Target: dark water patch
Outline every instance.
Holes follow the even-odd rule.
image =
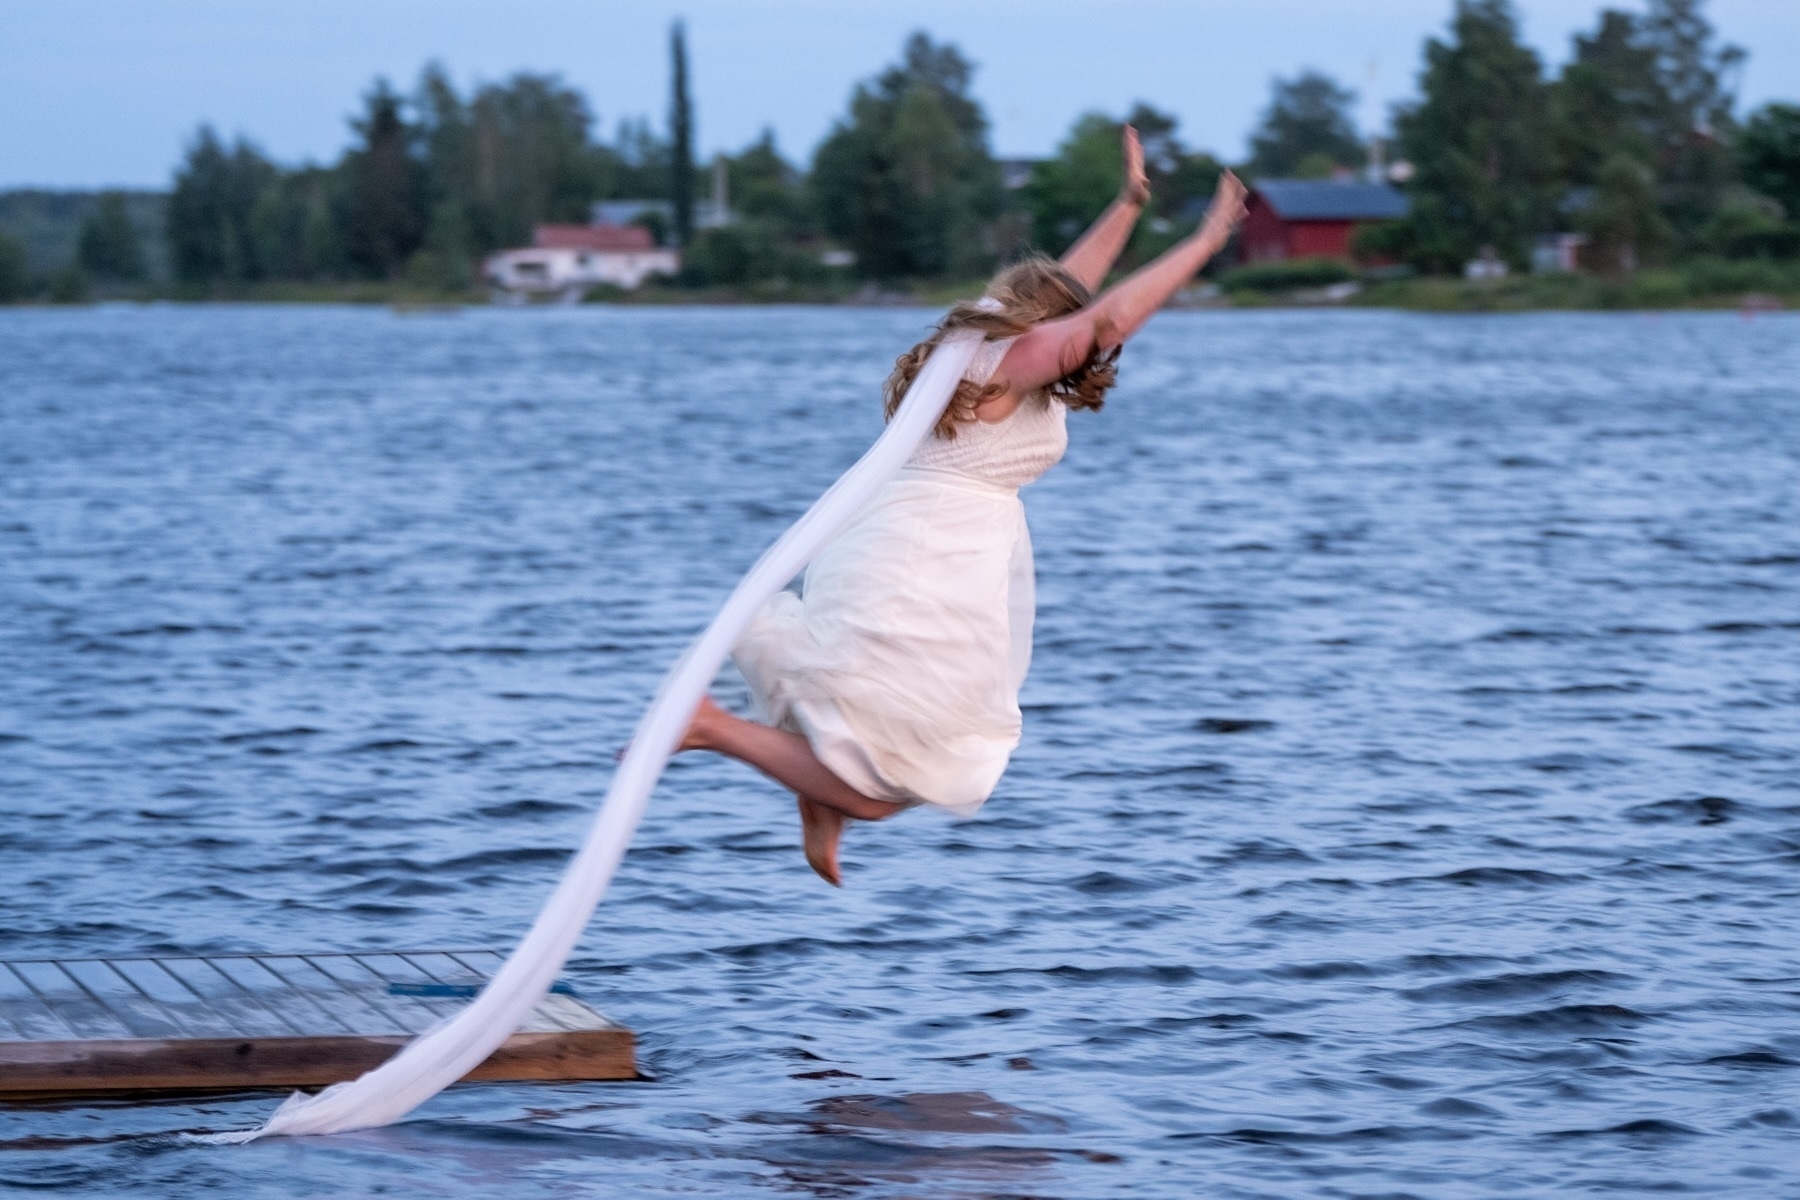
[[[1421,1105],[1418,1111],[1424,1116],[1454,1120],[1483,1119],[1499,1118],[1502,1114],[1489,1106],[1458,1097],[1445,1097]]]
[[[1547,1138],[1560,1139],[1606,1137],[1625,1137],[1651,1144],[1686,1138],[1703,1136],[1701,1131],[1678,1122],[1655,1118],[1644,1118],[1601,1129],[1574,1129],[1549,1132],[1542,1135]]]
[[[1800,1129],[1800,1114],[1785,1108],[1778,1108],[1753,1113],[1747,1120],[1739,1123],[1742,1126],[1793,1129]]]
[[[1536,973],[1513,973],[1477,979],[1454,980],[1401,991],[1406,998],[1427,1003],[1481,1003],[1554,993],[1563,993],[1624,985],[1632,982],[1632,977],[1602,970],[1564,970]]]
[[[1743,743],[1721,744],[1677,744],[1669,748],[1678,753],[1714,756],[1747,762],[1766,761],[1784,761],[1793,756],[1785,752],[1773,751]]]
[[[572,854],[571,847],[519,847],[479,852],[441,861],[429,869],[433,871],[456,871],[485,870],[541,864],[564,864]]]
[[[1069,882],[1067,886],[1088,895],[1126,895],[1155,890],[1159,885],[1141,880],[1128,878],[1104,871],[1089,873]]]
[[[1247,1127],[1211,1134],[1177,1134],[1170,1140],[1213,1139],[1278,1148],[1296,1148],[1391,1145],[1427,1141],[1459,1141],[1470,1135],[1436,1126],[1381,1125],[1326,1132]]]
[[[1710,1065],[1756,1069],[1800,1067],[1800,1060],[1782,1055],[1771,1050],[1757,1049],[1710,1057],[1700,1061],[1705,1065]]]
[[[1577,1035],[1590,1036],[1623,1031],[1632,1031],[1657,1018],[1625,1006],[1610,1004],[1573,1004],[1513,1014],[1475,1017],[1454,1024],[1459,1026],[1505,1033]]]
[[[230,625],[162,623],[134,627],[110,632],[107,636],[121,638],[164,636],[176,637],[204,632],[230,635],[243,632],[242,627]]]
[[[461,883],[436,882],[428,879],[385,877],[376,877],[325,891],[323,895],[333,898],[355,896],[378,895],[399,898],[411,898],[456,895],[464,891]]]
[[[1483,635],[1476,640],[1480,642],[1563,642],[1585,638],[1591,635],[1571,630],[1519,628],[1510,628]]]
[[[481,806],[475,812],[481,817],[494,820],[549,817],[582,810],[580,806],[568,803],[560,803],[536,799],[523,799],[499,804]],[[675,853],[685,852],[686,847],[672,848]]]
[[[1331,961],[1319,963],[1298,964],[1267,969],[1264,973],[1271,979],[1298,980],[1312,982],[1350,978],[1365,979],[1378,977],[1386,973],[1378,967],[1366,963],[1351,961]]]
[[[1579,881],[1581,877],[1530,868],[1500,867],[1472,867],[1434,876],[1411,876],[1381,881],[1381,887],[1399,887],[1438,884],[1467,888],[1538,888],[1568,885]]]
[[[1275,727],[1275,722],[1266,720],[1246,718],[1207,717],[1196,722],[1196,728],[1202,732],[1225,735],[1264,731]]]
[[[1193,967],[1166,964],[1107,967],[1083,967],[1067,964],[1044,968],[1005,968],[972,970],[964,973],[976,976],[1010,976],[1041,977],[1089,985],[1143,983],[1164,986],[1171,986],[1194,982],[1202,977],[1201,972]]]
[[[861,1128],[955,1134],[1005,1134],[1065,1131],[1067,1123],[1053,1116],[1035,1113],[978,1092],[917,1093],[896,1095],[857,1094],[834,1096],[814,1102],[803,1115],[761,1114],[748,1118],[766,1123],[797,1123],[823,1127]]]
[[[358,744],[345,749],[340,753],[351,754],[384,753],[411,750],[440,750],[445,747],[438,745],[433,745],[408,738],[380,739]]]
[[[1639,684],[1627,684],[1605,683],[1603,684],[1575,684],[1550,689],[1550,694],[1557,695],[1626,695],[1639,693],[1644,690],[1644,686]]]
[[[1726,824],[1736,816],[1745,815],[1745,807],[1725,797],[1705,796],[1694,799],[1676,799],[1635,806],[1623,812],[1628,819],[1643,824],[1685,823],[1705,826]]]

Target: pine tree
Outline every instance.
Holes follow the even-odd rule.
[[[1691,238],[1718,209],[1734,179],[1735,167],[1729,147],[1736,133],[1734,78],[1746,55],[1739,47],[1714,45],[1714,32],[1703,14],[1704,0],[1651,0],[1642,23],[1644,45],[1655,58],[1657,74],[1665,105],[1656,171],[1666,210],[1680,235]]]
[[[1800,105],[1788,103],[1770,103],[1755,112],[1745,124],[1738,145],[1744,180],[1748,185],[1780,204],[1789,222],[1800,222]]]
[[[1252,156],[1249,167],[1254,174],[1265,177],[1328,175],[1334,167],[1357,167],[1365,158],[1350,114],[1357,95],[1321,72],[1308,70],[1291,80],[1274,80],[1272,99],[1251,142]]]
[[[914,33],[905,45],[902,61],[855,89],[847,118],[840,120],[815,154],[812,183],[826,231],[846,241],[857,256],[857,271],[876,279],[977,274],[992,264],[992,254],[984,239],[988,223],[998,214],[1002,195],[998,168],[987,150],[987,119],[968,89],[974,68],[953,45],[935,43],[923,33]]]
[[[100,281],[135,282],[145,278],[145,265],[138,233],[132,222],[123,193],[109,190],[101,195],[95,210],[84,223],[79,238],[77,258],[82,268]]]
[[[228,151],[211,128],[203,125],[192,142],[177,173],[165,212],[165,228],[176,280],[194,284],[235,284],[263,278],[266,273],[257,258],[252,231],[252,216],[265,190],[279,182],[280,171],[242,138]]]
[[[1596,186],[1607,162],[1621,152],[1645,164],[1655,164],[1669,104],[1658,74],[1655,52],[1644,44],[1638,19],[1627,13],[1606,9],[1594,34],[1574,37],[1574,54],[1551,89],[1550,102],[1561,171],[1570,182],[1579,186]]]
[[[1536,54],[1519,42],[1517,22],[1509,0],[1457,0],[1449,42],[1429,38],[1421,81],[1422,101],[1398,119],[1401,144],[1416,170],[1412,185],[1413,213],[1403,229],[1417,263],[1429,270],[1454,271],[1488,245],[1517,265],[1526,260],[1531,237],[1545,225],[1555,191],[1555,149],[1548,118],[1547,93]]]
[[[409,256],[421,246],[424,232],[424,176],[412,150],[413,132],[404,119],[401,99],[380,79],[365,97],[365,114],[351,123],[362,144],[346,155],[342,168],[346,179],[345,249],[351,262],[366,273],[383,278],[396,278]]]

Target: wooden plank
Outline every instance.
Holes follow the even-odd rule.
[[[419,1032],[463,1007],[504,959],[492,951],[409,951],[386,953],[28,961],[0,964],[0,1095],[49,1095],[83,1092],[316,1086],[351,1079],[384,1061]],[[580,1001],[559,983],[501,1048],[465,1078],[472,1080],[636,1079],[634,1035]]]
[[[326,1033],[369,1034],[400,1032],[386,1016],[355,993],[337,988],[329,978],[301,958],[284,956],[259,956],[254,960],[265,971],[279,979],[286,988],[303,996],[318,1011]]]
[[[308,961],[339,984],[388,1016],[399,1032],[419,1034],[456,1010],[454,1004],[441,1008],[433,1006],[426,998],[391,993],[389,980],[359,961],[355,955],[322,955],[306,955]]]
[[[240,1037],[266,1037],[303,1036],[307,1031],[297,1027],[266,1002],[248,994],[204,958],[171,958],[157,960],[158,964],[191,990],[204,1005],[225,1016],[233,1033]]]
[[[60,962],[62,969],[79,982],[121,1020],[133,1038],[164,1038],[184,1036],[185,1030],[170,1017],[157,1002],[131,985],[130,981],[102,960]]]
[[[22,976],[12,969],[10,964],[0,963],[0,1010],[4,1010],[7,1024],[23,1038],[48,1040],[69,1037],[73,1034],[62,1021],[44,1005],[43,1001]]]
[[[475,970],[457,961],[453,956],[440,952],[406,952],[400,955],[404,960],[436,981],[448,985],[479,985],[485,982],[489,973]]]
[[[102,1039],[131,1036],[130,1029],[104,1006],[82,990],[77,982],[52,961],[24,961],[8,964],[14,972],[76,1039]]]
[[[179,1027],[185,1037],[230,1037],[236,1032],[229,1017],[206,1002],[204,998],[156,959],[107,960],[112,967],[159,1006],[168,1019]]]
[[[387,1060],[411,1039],[404,1037],[336,1037],[225,1039],[157,1039],[0,1043],[0,1094],[23,1093],[323,1086],[355,1077]],[[622,1080],[636,1078],[633,1034],[622,1029],[575,1032],[514,1034],[493,1055],[464,1078],[471,1081]]]

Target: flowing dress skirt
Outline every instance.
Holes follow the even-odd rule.
[[[1029,664],[1034,602],[1030,540],[1018,491],[954,472],[909,466],[806,571],[802,593],[780,592],[756,617],[732,652],[766,722],[802,733],[824,765],[863,795],[896,803],[933,805],[965,816],[974,814],[994,788],[1019,740],[1021,721],[1016,697]]]

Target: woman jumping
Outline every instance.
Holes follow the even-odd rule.
[[[759,612],[732,652],[766,723],[745,721],[704,698],[679,749],[716,751],[752,765],[797,795],[807,861],[828,883],[841,884],[837,850],[848,820],[878,821],[922,803],[970,816],[992,792],[1021,736],[1018,694],[1028,666],[1035,606],[1030,541],[1018,492],[1060,460],[1067,446],[1066,411],[1101,408],[1121,346],[1224,245],[1243,213],[1244,186],[1226,171],[1200,228],[1157,259],[1093,300],[1150,196],[1137,134],[1124,129],[1125,180],[1120,195],[1059,261],[1034,256],[999,273],[981,300],[955,305],[930,337],[899,358],[884,390],[890,418],[931,351],[951,332],[976,329],[986,338],[934,432],[875,501],[806,570],[803,594],[780,592]]]

